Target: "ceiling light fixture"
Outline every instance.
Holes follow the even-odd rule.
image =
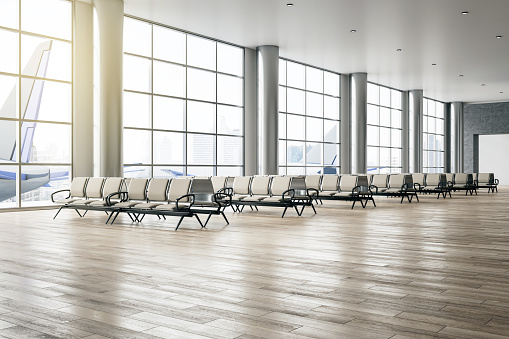
[[[289,3],[288,2],[287,7],[292,7],[295,5],[293,3]]]
[[[355,33],[358,32],[354,29],[351,29],[350,32],[351,33]]]
[[[501,39],[502,37],[503,36],[499,35],[495,37],[498,39]]]
[[[460,73],[459,77],[463,77],[465,75],[461,74]]]
[[[403,50],[401,49],[397,49],[397,52],[401,52]]]
[[[436,63],[432,63],[432,66],[436,66],[437,64]]]
[[[463,15],[466,15],[470,13],[468,11],[464,11],[460,13]]]
[[[486,84],[482,84],[480,85],[484,87],[485,85]]]
[[[503,94],[505,92],[501,91],[500,90],[500,94]]]

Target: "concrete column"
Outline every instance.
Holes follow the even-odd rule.
[[[452,140],[453,128],[452,124],[451,103],[445,103],[444,106],[444,167],[445,173],[451,173],[453,168],[456,166],[451,162],[453,162],[452,157],[455,153],[453,149],[454,147],[454,140]]]
[[[450,113],[454,121],[454,125],[451,126],[451,129],[454,129],[454,140],[450,140],[454,147],[455,157],[450,161],[454,162],[455,168],[455,173],[460,173],[464,171],[464,112],[464,102],[451,102],[451,108]]]
[[[367,73],[355,73],[350,75],[350,124],[351,128],[350,132],[351,140],[350,149],[351,169],[351,173],[366,173],[367,169],[367,84]]]
[[[350,141],[350,80],[349,75],[341,74],[341,106],[340,110],[341,114],[340,118],[341,120],[341,134],[340,138],[341,148],[340,152],[341,156],[340,158],[341,172],[343,174],[349,174],[353,172],[351,172]]]
[[[245,92],[244,96],[245,100],[244,127],[244,162],[245,166],[244,175],[253,175],[257,174],[257,122],[256,77],[256,51],[245,47]]]
[[[74,61],[74,78],[73,95],[74,99],[73,118],[73,177],[83,176],[84,177],[93,176],[93,166],[94,164],[93,151],[94,146],[93,141],[93,75],[93,14],[92,5],[84,2],[76,1],[74,6],[75,16]]]
[[[402,152],[401,156],[402,172],[405,173],[409,173],[409,95],[408,91],[402,91],[402,117],[401,121],[402,125]]]
[[[279,65],[279,47],[275,46],[259,46],[257,49],[257,86],[258,138],[258,174],[267,175],[273,175],[278,174],[278,107]]]
[[[409,93],[409,165],[409,173],[419,173],[423,171],[422,164],[423,151],[422,148],[422,134],[423,112],[423,90],[411,90]]]
[[[94,149],[99,153],[96,158],[99,162],[99,176],[123,176],[122,137],[123,132],[122,111],[122,98],[123,92],[122,71],[123,49],[123,26],[124,4],[123,0],[93,0],[94,16],[94,86],[96,90],[94,99],[98,128],[98,139]]]

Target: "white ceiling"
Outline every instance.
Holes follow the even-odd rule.
[[[251,48],[262,45],[276,45],[280,47],[280,56],[341,73],[367,72],[369,81],[404,90],[423,89],[425,96],[447,102],[457,101],[472,102],[509,101],[509,0],[275,0],[125,0],[125,13],[203,35]],[[294,3],[293,8],[285,5],[290,2]],[[461,11],[468,11],[469,15],[462,15]],[[496,39],[496,35],[502,35],[503,39]],[[354,28],[357,33],[349,33]]]

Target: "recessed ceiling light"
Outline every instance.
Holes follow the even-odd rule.
[[[465,75],[461,74],[460,73],[459,77],[463,77]]]
[[[484,87],[485,85],[486,84],[482,84],[480,85]]]
[[[403,50],[401,49],[397,49],[397,52],[401,52]]]
[[[500,90],[500,94],[503,94],[505,92],[501,91]]]
[[[499,35],[495,37],[498,39],[501,39],[502,37],[503,36]]]
[[[292,7],[295,5],[293,3],[289,3],[288,2],[287,7]]]
[[[437,64],[436,63],[432,63],[432,66],[436,66]]]
[[[355,33],[358,32],[354,29],[351,29],[350,31],[351,33]]]
[[[466,15],[470,13],[468,11],[464,11],[460,13],[463,15]]]

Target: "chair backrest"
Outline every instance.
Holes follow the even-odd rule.
[[[413,173],[412,176],[413,182],[422,185],[420,186],[424,186],[425,182],[426,175],[423,173]]]
[[[467,184],[468,176],[466,173],[456,173],[454,177],[454,184],[459,185],[465,185]]]
[[[244,195],[248,195],[249,193],[249,189],[252,178],[253,177],[247,176],[243,176],[239,177],[235,177],[233,183],[233,188],[234,194]]]
[[[190,178],[180,178],[176,179],[172,179],[169,189],[168,194],[168,201],[173,202],[180,197],[189,193],[189,189],[192,181]]]
[[[404,184],[406,184],[408,189],[412,189],[414,187],[413,176],[410,174],[404,174]]]
[[[389,177],[389,187],[391,188],[402,189],[400,188],[404,185],[404,181],[405,175],[401,174],[391,174]]]
[[[440,181],[440,173],[428,173],[426,177],[426,185],[429,186],[438,186]]]
[[[144,178],[131,178],[128,188],[128,196],[129,200],[145,200],[146,198],[148,179]]]
[[[168,178],[154,178],[150,180],[147,193],[147,199],[151,201],[165,201],[167,198],[167,194],[166,194],[168,186],[169,180]]]
[[[479,173],[477,176],[477,180],[479,184],[490,184],[494,183],[494,174],[492,173]]]
[[[216,192],[219,190],[224,188],[225,186],[226,181],[226,177],[222,176],[215,176],[211,178],[211,179],[214,190]]]
[[[324,174],[322,180],[322,185],[321,191],[337,191],[338,189],[338,182],[339,178],[338,175],[332,174]]]
[[[452,173],[445,173],[447,182],[454,182],[454,174]]]
[[[233,182],[234,184],[235,177],[227,177],[225,184],[225,187],[228,188],[233,188]]]
[[[358,176],[356,175],[342,175],[340,181],[339,185],[340,191],[345,192],[351,191],[356,185],[357,187],[357,182]]]
[[[254,176],[251,182],[251,194],[254,195],[269,195],[269,183],[271,178],[267,176]]]
[[[106,178],[100,177],[93,177],[88,180],[88,182],[86,188],[86,197],[89,198],[102,198],[103,196],[103,192],[102,192],[105,179]]]
[[[372,175],[371,184],[378,187],[379,189],[382,188],[388,188],[388,175],[386,174],[374,174],[376,175]]]
[[[75,177],[72,181],[70,188],[70,196],[75,197],[85,197],[85,190],[87,183],[89,179],[88,177]]]
[[[103,188],[103,197],[105,197],[113,193],[120,192],[122,189],[123,183],[123,179],[118,177],[108,177],[110,178],[106,178]]]
[[[357,175],[357,183],[356,185],[361,187],[362,190],[367,190],[369,185],[369,182],[368,175],[364,175],[364,174],[362,175]]]
[[[290,181],[293,179],[289,176],[277,176],[272,178],[270,191],[273,196],[280,196],[282,195],[284,191],[288,190],[290,186]],[[304,178],[302,178],[303,183],[304,182]]]
[[[191,191],[194,196],[194,204],[198,205],[201,203],[210,203],[214,201],[214,197],[215,191],[211,179],[193,179],[191,185]]]
[[[321,175],[307,175],[305,178],[305,182],[306,188],[312,188],[317,190],[321,189],[320,188]]]

